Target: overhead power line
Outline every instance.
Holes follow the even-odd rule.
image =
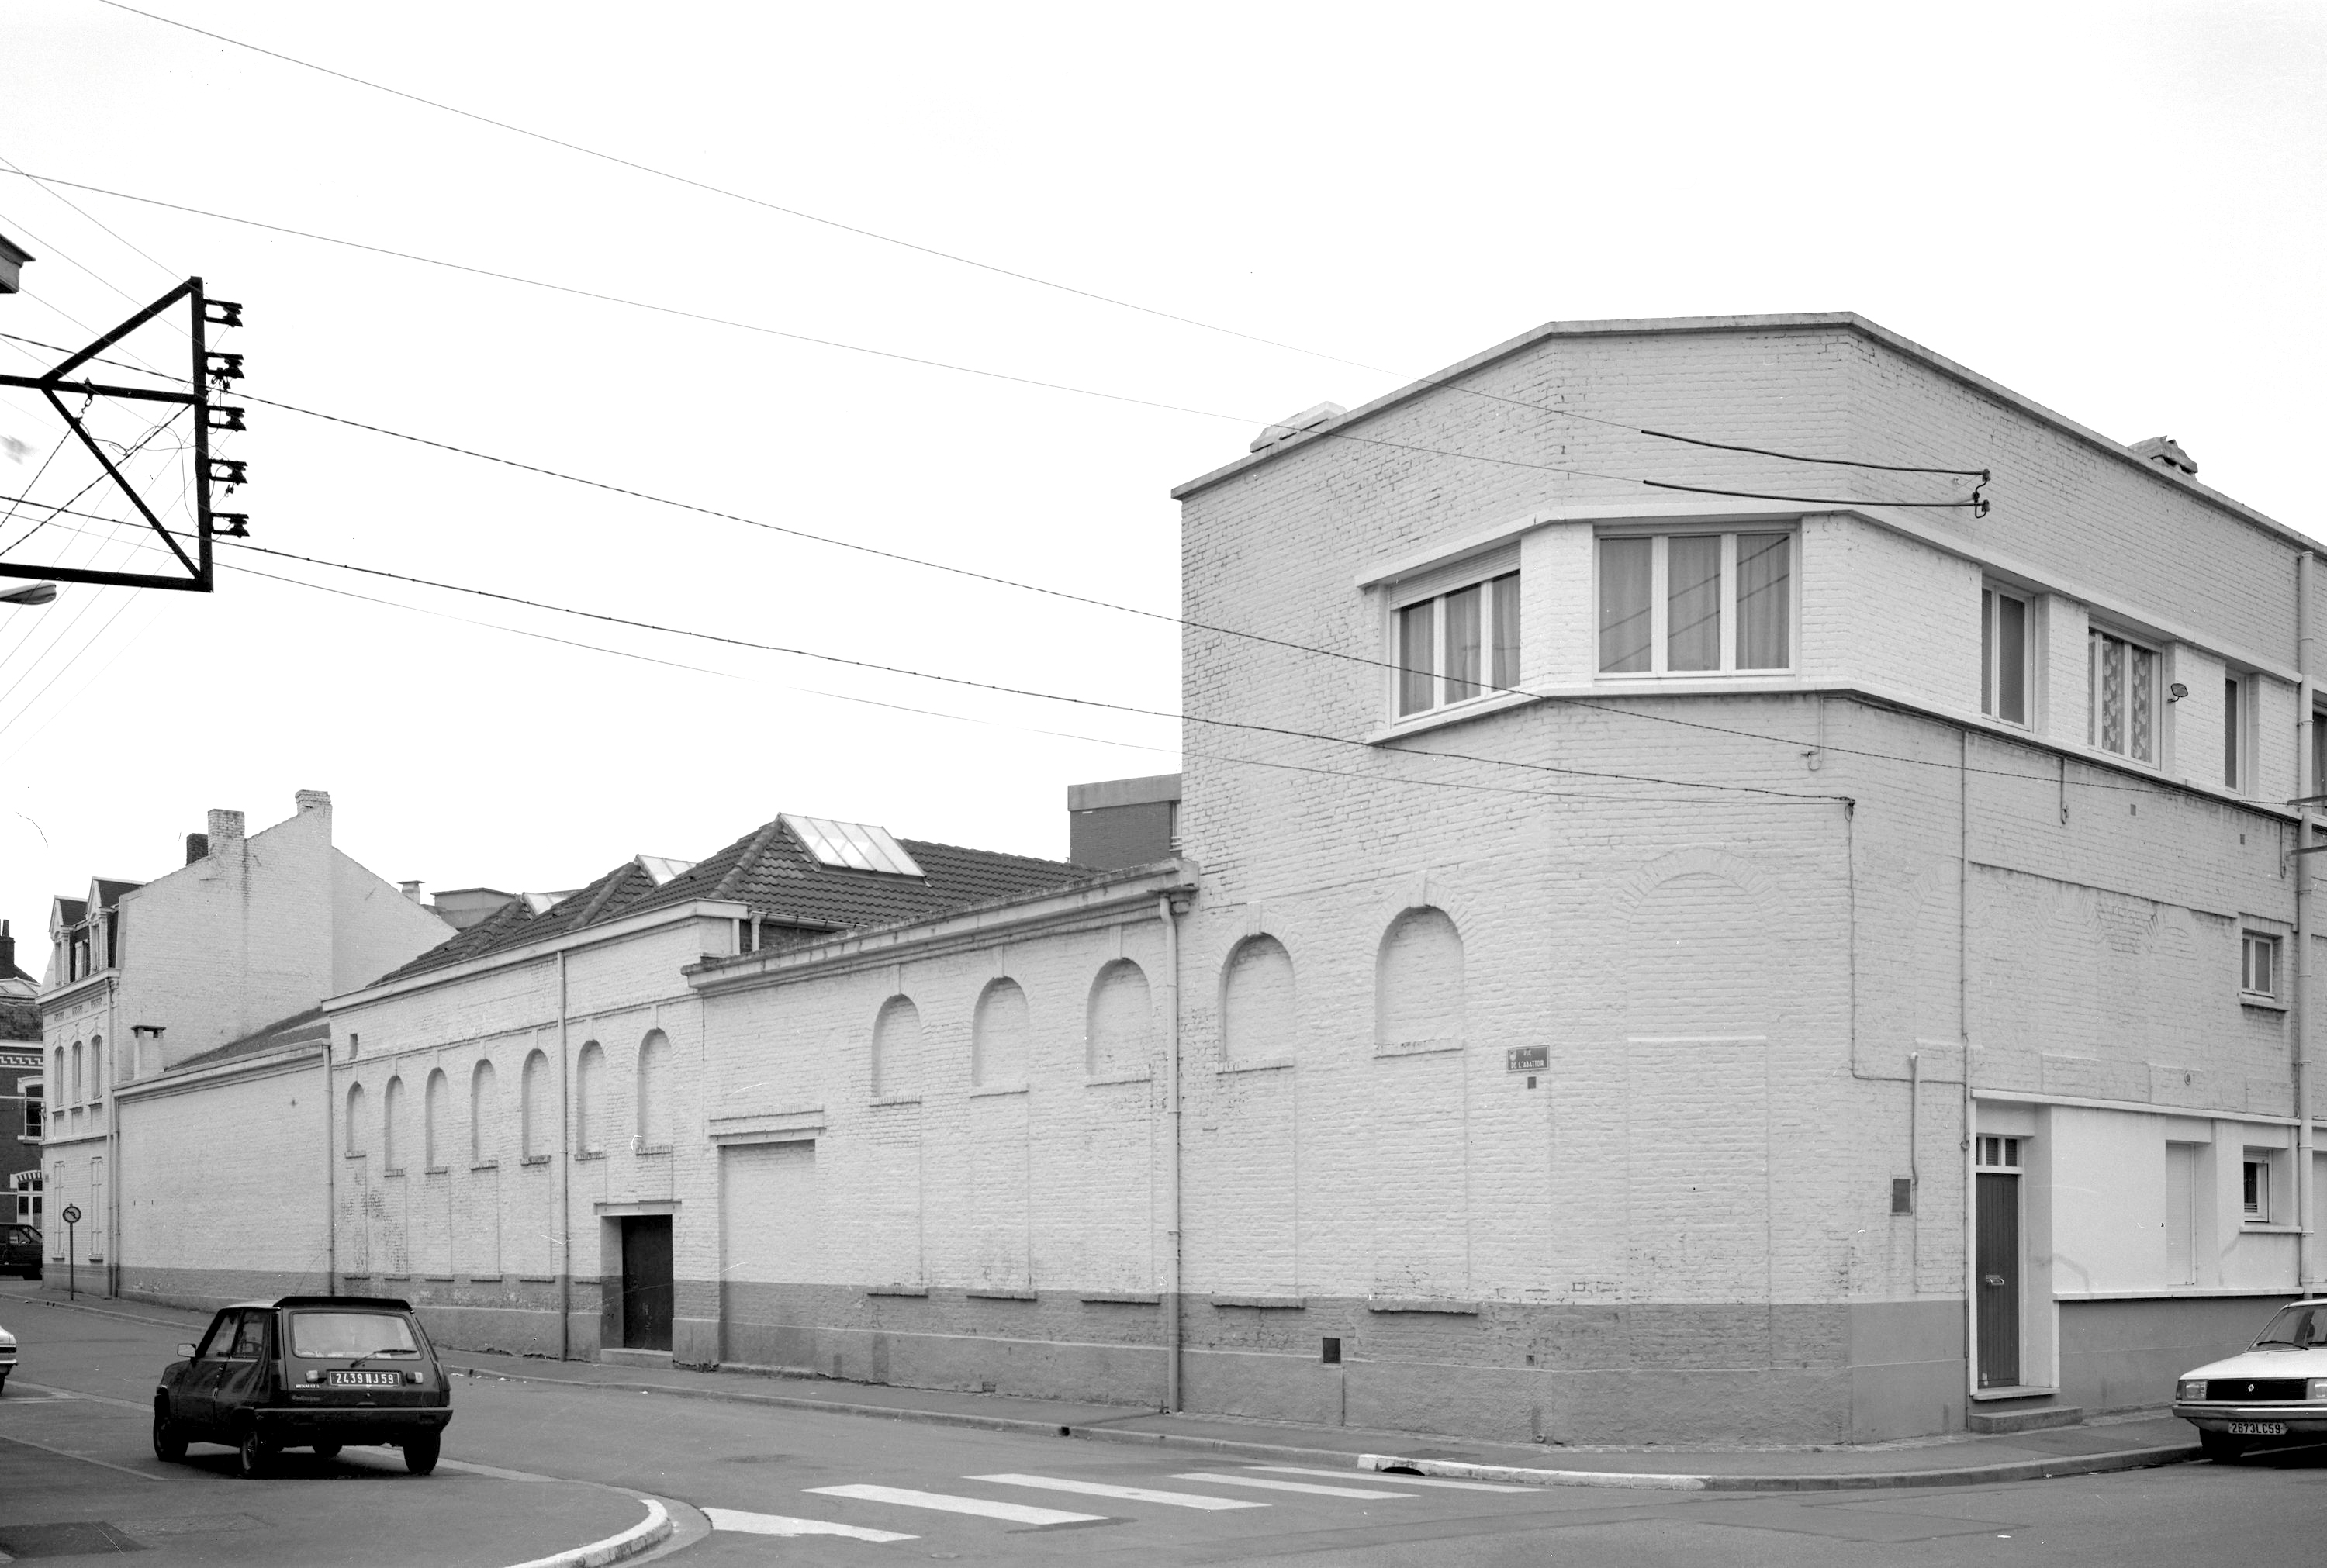
[[[963,375],[1252,426],[1268,423],[1247,414],[1228,413],[1025,376],[827,338],[389,247],[16,169],[6,171],[42,184],[53,184],[420,265],[686,320]],[[1833,507],[1879,506],[1914,509],[1970,509],[1984,516],[1987,504],[1976,491],[1968,498],[1939,501],[1897,499],[1823,498],[1736,491],[1669,484],[1640,477],[1369,437],[1326,427],[1313,433],[1322,438],[1393,450],[1656,488],[1692,489],[1713,495],[1749,494],[1762,499]],[[1558,410],[1490,394],[1481,395],[1557,415]],[[1934,470],[1926,471],[1965,477],[1977,471],[1985,484],[1986,471]]]
[[[808,211],[595,148],[312,61],[114,0],[99,0],[100,4],[345,82],[684,186],[923,255],[1131,312],[1378,374],[1398,377],[1401,372],[1312,348],[1259,335],[1005,266]],[[1710,441],[1464,387],[1454,387],[1463,393],[1661,439],[1794,462],[1939,475],[1987,477],[1987,470],[1864,462]],[[1407,378],[1438,387],[1448,383],[1424,377]]]

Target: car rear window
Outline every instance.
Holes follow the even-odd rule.
[[[409,1323],[402,1317],[384,1313],[354,1311],[304,1311],[292,1314],[292,1347],[294,1356],[316,1358],[360,1358],[383,1354],[417,1355],[417,1346]]]

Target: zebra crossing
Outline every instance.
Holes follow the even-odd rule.
[[[779,1537],[834,1536],[876,1544],[915,1542],[930,1523],[915,1514],[966,1516],[1023,1528],[1110,1523],[1159,1509],[1158,1517],[1257,1509],[1297,1503],[1369,1504],[1421,1498],[1426,1491],[1535,1492],[1526,1486],[1399,1475],[1393,1477],[1302,1466],[1253,1464],[1234,1469],[1176,1472],[1164,1479],[1174,1485],[1154,1486],[1027,1472],[998,1472],[962,1477],[977,1491],[951,1492],[865,1481],[801,1489],[802,1496],[876,1506],[875,1517],[897,1529],[831,1519],[716,1507],[703,1510],[715,1530]],[[1090,1513],[1022,1500],[1029,1491],[1119,1506],[1114,1513]]]

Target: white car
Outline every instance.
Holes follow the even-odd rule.
[[[2251,1347],[2237,1355],[2194,1368],[2178,1379],[2173,1414],[2198,1426],[2203,1452],[2215,1459],[2233,1458],[2257,1440],[2307,1435],[2327,1437],[2327,1298],[2301,1300],[2280,1310]]]
[[[16,1367],[18,1352],[16,1340],[14,1335],[4,1328],[0,1328],[0,1390],[4,1390],[7,1377]]]

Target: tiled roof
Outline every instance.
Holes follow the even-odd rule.
[[[54,901],[55,909],[61,924],[69,926],[80,924],[87,917],[88,907],[85,900],[57,897]]]
[[[126,891],[134,891],[145,885],[141,882],[100,879],[95,879],[94,884],[98,894],[98,904],[100,910],[113,909]]]
[[[37,1003],[30,999],[0,996],[0,1041],[42,1041],[43,1037]]]
[[[281,1020],[229,1043],[183,1059],[168,1069],[178,1073],[217,1065],[222,1062],[304,1044],[319,1044],[330,1039],[330,1025],[320,1005]]]
[[[537,916],[520,900],[381,978],[400,979],[522,947],[579,929],[698,901],[739,901],[771,923],[816,933],[857,930],[939,916],[973,906],[1070,885],[1105,873],[1069,863],[921,841],[901,841],[926,874],[913,878],[823,865],[778,820],[771,821],[659,886],[636,859],[624,863]]]

